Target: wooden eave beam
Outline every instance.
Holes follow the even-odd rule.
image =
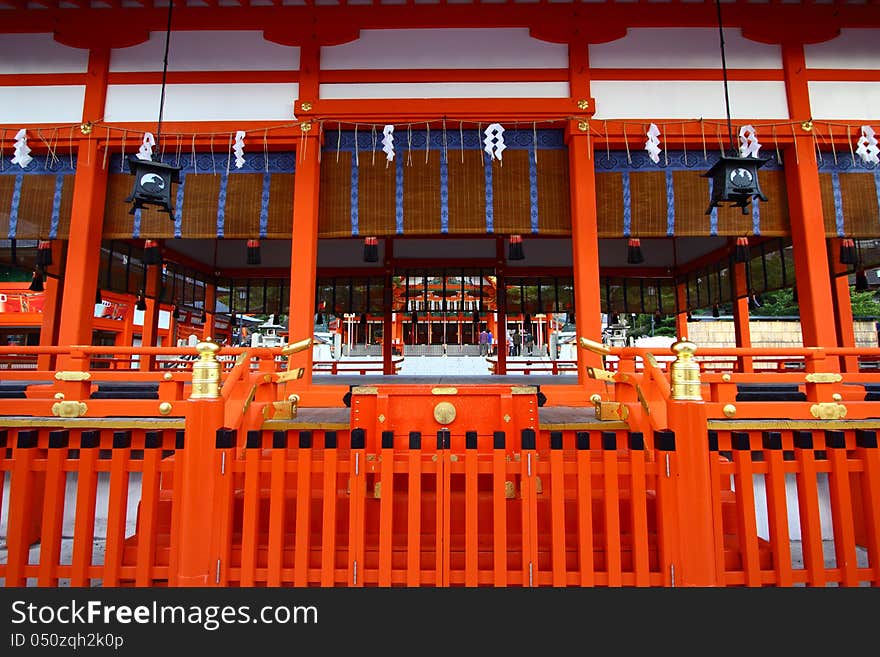
[[[332,43],[334,34],[360,29],[440,27],[529,27],[534,37],[553,41],[586,40],[602,41],[603,34],[637,27],[717,27],[714,4],[709,2],[680,4],[658,3],[641,4],[635,12],[630,3],[608,3],[590,5],[578,4],[432,5],[301,6],[175,7],[174,30],[264,29],[273,25],[278,36],[292,43],[325,38]],[[790,4],[760,5],[739,2],[725,5],[724,22],[727,27],[746,27],[746,34],[762,40],[798,39],[809,42],[831,37],[842,27],[880,27],[880,15],[873,4],[819,5]],[[106,37],[115,17],[120,25],[135,25],[151,31],[164,30],[168,14],[164,7],[120,7],[116,9],[62,9],[54,7],[38,11],[26,10],[23,0],[2,0],[19,8],[4,13],[3,31],[12,32],[54,32],[61,24],[70,31],[101,23]]]

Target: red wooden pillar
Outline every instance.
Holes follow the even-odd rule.
[[[688,337],[688,315],[689,311],[687,301],[687,296],[686,281],[679,281],[675,283],[676,305],[675,324],[676,322],[676,337],[681,338]]]
[[[205,287],[205,300],[204,305],[205,311],[203,329],[203,336],[212,338],[216,338],[215,322],[216,318],[216,283],[208,283]]]
[[[151,265],[147,267],[145,287],[145,297],[146,309],[143,316],[142,336],[141,345],[147,347],[157,346],[158,332],[158,324],[160,305],[159,297],[161,284],[161,265]],[[155,366],[155,356],[142,356],[139,360],[139,370],[150,371]]]
[[[56,277],[61,273],[63,252],[63,244],[61,240],[53,240],[51,248],[53,264],[47,268],[47,273],[55,275],[47,280],[42,314],[42,319],[39,344],[41,347],[50,346],[58,344],[58,334],[60,319],[60,306],[63,295],[63,280]],[[40,354],[37,359],[37,369],[42,371],[53,369],[55,362],[55,356],[50,354]]]
[[[318,195],[320,172],[318,150],[320,146],[314,124],[303,122],[297,157],[296,171],[295,175],[289,315],[289,342],[294,343],[313,336],[315,307],[318,222]],[[304,373],[299,382],[310,386],[312,378],[313,349],[306,349],[289,356],[289,369],[304,368]]]
[[[383,374],[388,375],[395,374],[393,359],[393,308],[393,294],[392,290],[393,280],[391,261],[391,252],[393,248],[393,241],[387,238],[384,242],[384,282],[383,305],[383,335],[382,344],[383,366]]]
[[[572,224],[572,240],[576,331],[578,338],[584,337],[600,343],[602,338],[597,214],[594,159],[588,135],[586,122],[574,122],[568,126],[567,137],[569,154]],[[580,384],[587,383],[587,367],[602,368],[601,356],[578,348],[578,376]]]
[[[835,307],[834,318],[840,347],[856,347],[849,280],[847,273],[847,266],[839,261],[839,257],[834,256],[831,260],[832,280],[832,295]],[[839,361],[843,372],[859,372],[859,366],[857,356],[842,356]],[[840,239],[836,238],[831,241],[831,254],[838,254],[840,249]]]
[[[735,338],[735,347],[751,348],[750,327],[749,298],[750,292],[747,278],[746,263],[735,262],[732,270],[734,290],[733,311]],[[740,359],[742,372],[753,372],[753,360],[751,356],[745,356]]]
[[[73,194],[65,275],[65,288],[61,306],[61,320],[58,332],[58,343],[64,345],[90,344],[100,261],[100,254],[106,190],[107,170],[103,168],[103,150],[99,148],[97,135],[81,136],[77,151],[77,166]],[[83,122],[96,121],[103,117],[106,95],[106,84],[109,66],[109,49],[92,49],[89,58],[83,113]]]
[[[507,309],[505,263],[505,242],[503,238],[497,238],[496,243],[496,312],[497,318],[496,322],[495,341],[498,346],[497,355],[496,374],[506,374],[507,348]]]
[[[796,127],[794,145],[786,148],[784,154],[786,187],[791,220],[792,241],[804,347],[838,345],[835,322],[828,320],[834,313],[818,170],[813,135],[808,131]],[[811,118],[807,74],[803,46],[789,43],[782,46],[784,71],[790,116],[793,121],[807,121]],[[837,364],[829,359],[824,365],[833,369]]]

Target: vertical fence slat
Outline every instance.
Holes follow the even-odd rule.
[[[218,557],[221,561],[222,566],[219,570],[218,586],[225,587],[229,586],[233,546],[236,539],[234,522],[235,516],[235,486],[237,474],[236,470],[237,448],[218,448],[219,458],[222,466],[216,470],[216,478],[215,487],[216,495],[215,514],[218,524],[217,539],[214,544]],[[241,538],[239,534],[239,548]]]
[[[538,585],[538,569],[537,550],[538,546],[537,531],[537,514],[536,477],[537,462],[536,439],[535,430],[525,428],[522,432],[522,442],[520,482],[520,495],[522,526],[522,585],[528,587]]]
[[[864,463],[864,470],[861,482],[862,502],[865,526],[865,545],[868,555],[868,562],[872,571],[871,586],[880,586],[880,451],[878,447],[876,431],[856,431],[856,437],[857,445],[855,455]]]
[[[754,487],[753,465],[750,447],[750,435],[746,432],[733,432],[731,436],[735,468],[734,479],[737,502],[736,507],[738,540],[746,586],[761,586],[761,581]]]
[[[247,435],[247,443],[245,451],[244,476],[244,489],[242,503],[241,577],[241,587],[251,587],[255,585],[259,511],[260,505],[260,465],[262,446],[262,435],[260,431],[249,431]]]
[[[8,507],[7,542],[7,563],[6,586],[20,587],[26,584],[25,569],[28,562],[29,544],[32,535],[31,524],[39,512],[35,502],[34,477],[33,466],[37,453],[38,432],[34,430],[19,430],[17,437],[17,442],[12,453],[12,474]]]
[[[129,464],[131,444],[131,431],[114,431],[110,470],[108,512],[102,587],[114,587],[119,585],[124,543],[129,480]]]
[[[780,433],[767,431],[763,437],[763,448],[768,470],[765,480],[768,514],[768,521],[777,586],[790,587],[793,583],[791,559],[791,543],[789,534],[784,463]]]
[[[479,556],[478,533],[479,529],[478,508],[478,469],[477,436],[476,432],[467,432],[473,436],[466,436],[465,463],[465,586],[474,587],[478,585],[479,566],[478,562]]]
[[[794,433],[795,449],[795,457],[798,464],[797,483],[803,560],[808,573],[808,583],[814,586],[824,587],[826,583],[826,575],[824,567],[824,557],[820,517],[817,473],[813,445],[813,436],[811,431],[798,431]]]
[[[560,431],[558,436],[551,435],[550,470],[551,524],[552,576],[552,583],[554,587],[561,587],[567,585],[566,568],[565,495],[563,454],[562,447],[562,435]]]
[[[338,496],[337,487],[337,462],[338,458],[337,447],[337,435],[335,431],[325,431],[324,436],[323,465],[322,533],[321,544],[322,548],[321,559],[321,587],[332,587],[335,583],[336,557],[336,523]]]
[[[849,587],[858,586],[857,558],[850,481],[850,475],[844,431],[826,431],[826,448],[831,467],[829,475],[829,484],[836,563],[842,574],[842,584]]]
[[[284,524],[286,500],[285,499],[287,455],[287,431],[273,431],[273,441],[270,460],[269,518],[267,551],[267,585],[271,587],[281,586],[284,551]]]
[[[650,582],[649,561],[649,544],[647,518],[647,500],[645,456],[643,434],[634,432],[629,435],[630,481],[630,488],[631,496],[630,505],[632,529],[632,557],[635,586],[648,586]]]
[[[366,481],[365,474],[366,455],[365,448],[365,430],[356,428],[351,431],[349,513],[349,529],[348,582],[349,586],[363,586],[365,565],[364,560],[364,536],[365,522],[364,518]]]
[[[175,434],[175,448],[171,478],[173,482],[171,493],[172,500],[171,511],[171,533],[169,547],[169,586],[176,586],[179,581],[180,544],[182,509],[182,488],[181,484],[184,468],[184,458],[182,458],[186,438],[184,429],[178,429]]]
[[[507,586],[507,544],[508,540],[507,525],[506,477],[507,471],[504,432],[494,432],[493,465],[493,556],[494,586],[499,587]]]
[[[604,522],[606,569],[608,580],[608,586],[618,587],[622,585],[622,571],[620,541],[621,537],[620,524],[620,508],[617,451],[616,443],[617,437],[615,432],[607,431],[602,433],[603,496],[604,500]]]
[[[654,431],[654,445],[660,471],[657,478],[657,526],[659,561],[663,576],[662,585],[667,586],[676,586],[675,565],[680,560],[679,542],[680,530],[679,525],[677,492],[675,482],[680,468],[676,448],[676,434],[671,431]]]
[[[294,555],[294,586],[303,587],[309,585],[309,558],[310,546],[309,542],[310,528],[312,464],[313,458],[313,436],[311,431],[300,431],[297,453],[296,516]]]
[[[40,549],[37,585],[42,587],[57,586],[57,570],[60,559],[62,525],[63,521],[66,476],[63,467],[66,460],[69,435],[67,430],[54,430],[49,432],[49,446],[46,456],[46,466],[40,539]]]
[[[392,582],[393,532],[392,528],[394,495],[393,476],[394,461],[393,432],[383,432],[382,447],[380,454],[380,481],[381,485],[379,505],[379,561],[378,584],[382,587],[390,587]],[[390,442],[384,434],[391,433]]]
[[[437,519],[434,530],[437,534],[437,551],[434,563],[437,570],[436,586],[449,586],[449,550],[450,546],[449,535],[451,526],[449,509],[450,493],[452,486],[452,475],[450,471],[449,454],[449,429],[440,429],[437,433],[437,493],[435,505]]]
[[[71,578],[71,587],[87,587],[90,582],[89,571],[92,561],[94,538],[98,478],[97,473],[97,463],[100,440],[100,431],[81,431],[79,458],[77,462],[77,486]]]
[[[577,485],[578,541],[580,580],[581,586],[593,586],[595,582],[595,565],[593,541],[593,533],[592,485],[591,474],[590,443],[589,432],[581,431],[576,433]]]
[[[421,434],[417,432],[409,432],[408,488],[407,537],[407,586],[413,587],[421,585],[421,521],[422,463]]]
[[[727,460],[719,453],[718,436],[717,431],[708,431],[709,449],[709,474],[711,485],[715,563],[719,574],[719,580],[723,586],[726,572],[725,560],[724,531],[722,497],[729,492],[729,476],[724,473],[722,467],[722,459]]]
[[[156,544],[156,526],[158,507],[159,466],[162,442],[162,433],[158,431],[147,431],[145,437],[140,505],[138,516],[135,581],[135,585],[139,587],[151,586],[153,582],[153,572]]]

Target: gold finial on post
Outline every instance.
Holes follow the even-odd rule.
[[[221,347],[208,337],[204,341],[197,344],[196,349],[199,355],[199,360],[194,363],[192,370],[192,390],[189,399],[214,399],[219,398],[220,376],[221,366],[215,355]]]
[[[679,401],[702,401],[699,363],[692,358],[697,349],[697,345],[683,336],[679,341],[672,344],[670,348],[676,355],[676,360],[672,363],[670,368],[672,384],[672,399]]]

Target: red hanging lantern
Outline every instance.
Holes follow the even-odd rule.
[[[644,259],[640,244],[640,238],[629,238],[627,248],[627,262],[630,264],[638,264],[644,262]]]
[[[509,245],[508,260],[515,261],[520,260],[524,260],[523,240],[521,235],[511,235],[509,238]]]
[[[261,244],[259,239],[247,239],[247,259],[246,261],[248,265],[256,265],[261,264]]]
[[[750,258],[748,237],[742,236],[744,237],[738,237],[736,241],[735,256],[734,258],[736,262],[747,262]]]
[[[364,240],[364,245],[363,258],[364,262],[378,262],[378,237],[366,237]]]
[[[857,264],[857,259],[856,248],[854,239],[850,238],[843,238],[840,243],[840,248],[839,259],[841,264]]]
[[[53,265],[51,245],[51,241],[47,240],[42,240],[38,242],[36,260],[36,264],[41,267],[45,267]]]
[[[144,241],[143,263],[146,265],[156,265],[161,264],[161,253],[157,241],[149,239]]]

